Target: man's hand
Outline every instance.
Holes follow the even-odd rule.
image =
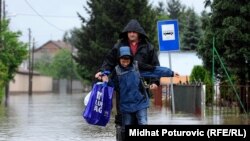
[[[99,79],[97,80],[102,80],[102,72],[99,72],[95,74],[95,78]]]
[[[99,72],[95,74],[95,78],[97,78],[97,79],[102,81],[103,82],[108,82],[108,80],[109,80],[107,75],[106,75],[101,72]]]

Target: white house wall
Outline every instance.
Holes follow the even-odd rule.
[[[177,72],[181,75],[190,75],[192,70],[195,65],[201,65],[203,64],[201,59],[196,55],[196,52],[185,52],[177,51],[175,52],[170,52],[172,68],[172,70]],[[170,67],[169,62],[169,53],[167,52],[160,52],[159,57],[160,65],[166,67]]]

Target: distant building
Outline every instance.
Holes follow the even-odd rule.
[[[34,50],[34,60],[40,59],[42,56],[46,54],[47,55],[51,58],[52,58],[57,54],[59,50],[63,49],[67,49],[74,52],[76,50],[72,50],[75,49],[69,44],[63,41],[57,40],[59,41],[53,41],[51,40],[47,42],[40,47]]]
[[[22,92],[28,92],[29,86],[29,77],[30,79],[29,74],[32,74],[32,78],[33,88],[32,87],[33,92],[54,92],[54,88],[56,85],[56,89],[58,88],[59,90],[59,85],[60,81],[58,81],[54,82],[53,78],[49,76],[46,76],[42,75],[38,72],[33,71],[29,71],[29,61],[33,62],[28,58],[28,59],[24,60],[22,64],[20,65],[18,70],[14,78],[15,81],[11,81],[10,84],[10,92],[14,93],[17,92],[17,93]],[[33,63],[37,60],[45,56],[48,61],[51,61],[48,59],[52,59],[60,50],[65,49],[70,51],[75,54],[78,51],[69,44],[63,41],[57,40],[59,41],[54,41],[50,40],[38,48],[35,49],[33,53],[34,58],[34,62]],[[71,91],[81,91],[83,90],[83,86],[81,82],[77,80],[71,80],[68,82],[64,84],[66,85],[62,87],[64,88],[71,89]],[[87,86],[86,89],[90,89]]]
[[[51,58],[53,58],[59,50],[63,49],[67,49],[71,51],[73,51],[73,53],[76,53],[76,49],[74,48],[69,44],[63,41],[57,40],[59,41],[53,41],[51,40],[47,42],[46,43],[39,47],[34,50],[34,62],[42,57],[42,56],[47,55],[48,59]],[[19,66],[19,70],[24,71],[22,70],[27,71],[29,68],[28,69],[29,65],[29,60],[27,57],[27,59],[23,61],[21,65]]]

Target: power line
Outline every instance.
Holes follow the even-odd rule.
[[[78,18],[80,17],[74,16],[68,16],[54,15],[41,15],[42,17],[46,17],[57,18]],[[33,16],[38,17],[39,16],[40,17],[39,15],[35,14],[21,13],[15,13],[16,15],[29,16]]]
[[[26,3],[37,15],[48,24],[52,26],[60,31],[64,32],[66,32],[55,25],[51,23],[47,20],[40,14],[38,14],[40,13],[36,11],[27,0],[25,0]]]

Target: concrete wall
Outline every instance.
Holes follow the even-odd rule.
[[[10,93],[15,92],[28,92],[29,80],[29,75],[25,73],[17,73],[14,78],[14,81],[11,81],[9,87]],[[33,75],[33,83],[32,88],[33,92],[52,92],[52,78],[47,76],[37,75]]]

